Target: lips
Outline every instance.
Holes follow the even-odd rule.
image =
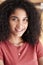
[[[19,30],[21,29],[14,29],[18,32],[20,32],[24,30],[25,29]]]

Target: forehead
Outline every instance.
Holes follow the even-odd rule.
[[[18,8],[14,10],[10,16],[15,16],[13,15],[20,17],[27,17],[27,14],[25,10],[20,8]]]

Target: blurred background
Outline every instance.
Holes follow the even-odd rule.
[[[28,0],[26,1],[31,1],[35,6],[38,10],[40,14],[42,26],[40,27],[42,27],[41,31],[41,35],[39,40],[40,40],[43,46],[43,0]],[[0,4],[5,1],[6,0],[0,0]]]

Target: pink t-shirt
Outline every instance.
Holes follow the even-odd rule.
[[[34,49],[32,46],[25,42],[22,46],[16,47],[18,46],[15,46],[8,41],[3,41],[5,42],[1,42],[0,45],[0,59],[3,60],[4,64],[5,65],[38,65],[38,59],[41,57],[43,57],[43,49],[41,43],[36,44],[34,47]]]

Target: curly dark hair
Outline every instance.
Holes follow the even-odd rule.
[[[19,0],[10,0],[8,1],[4,1],[1,5],[1,9],[0,22],[0,41],[6,40],[9,36],[10,34],[9,21],[9,17],[13,11],[17,8],[20,8],[25,10],[28,16],[28,18],[29,22],[28,27],[25,33],[23,34],[22,39],[30,44],[34,45],[35,43],[39,41],[40,31],[41,33],[41,27],[40,16],[37,9],[35,7],[33,3],[27,1],[21,0],[23,1]]]

